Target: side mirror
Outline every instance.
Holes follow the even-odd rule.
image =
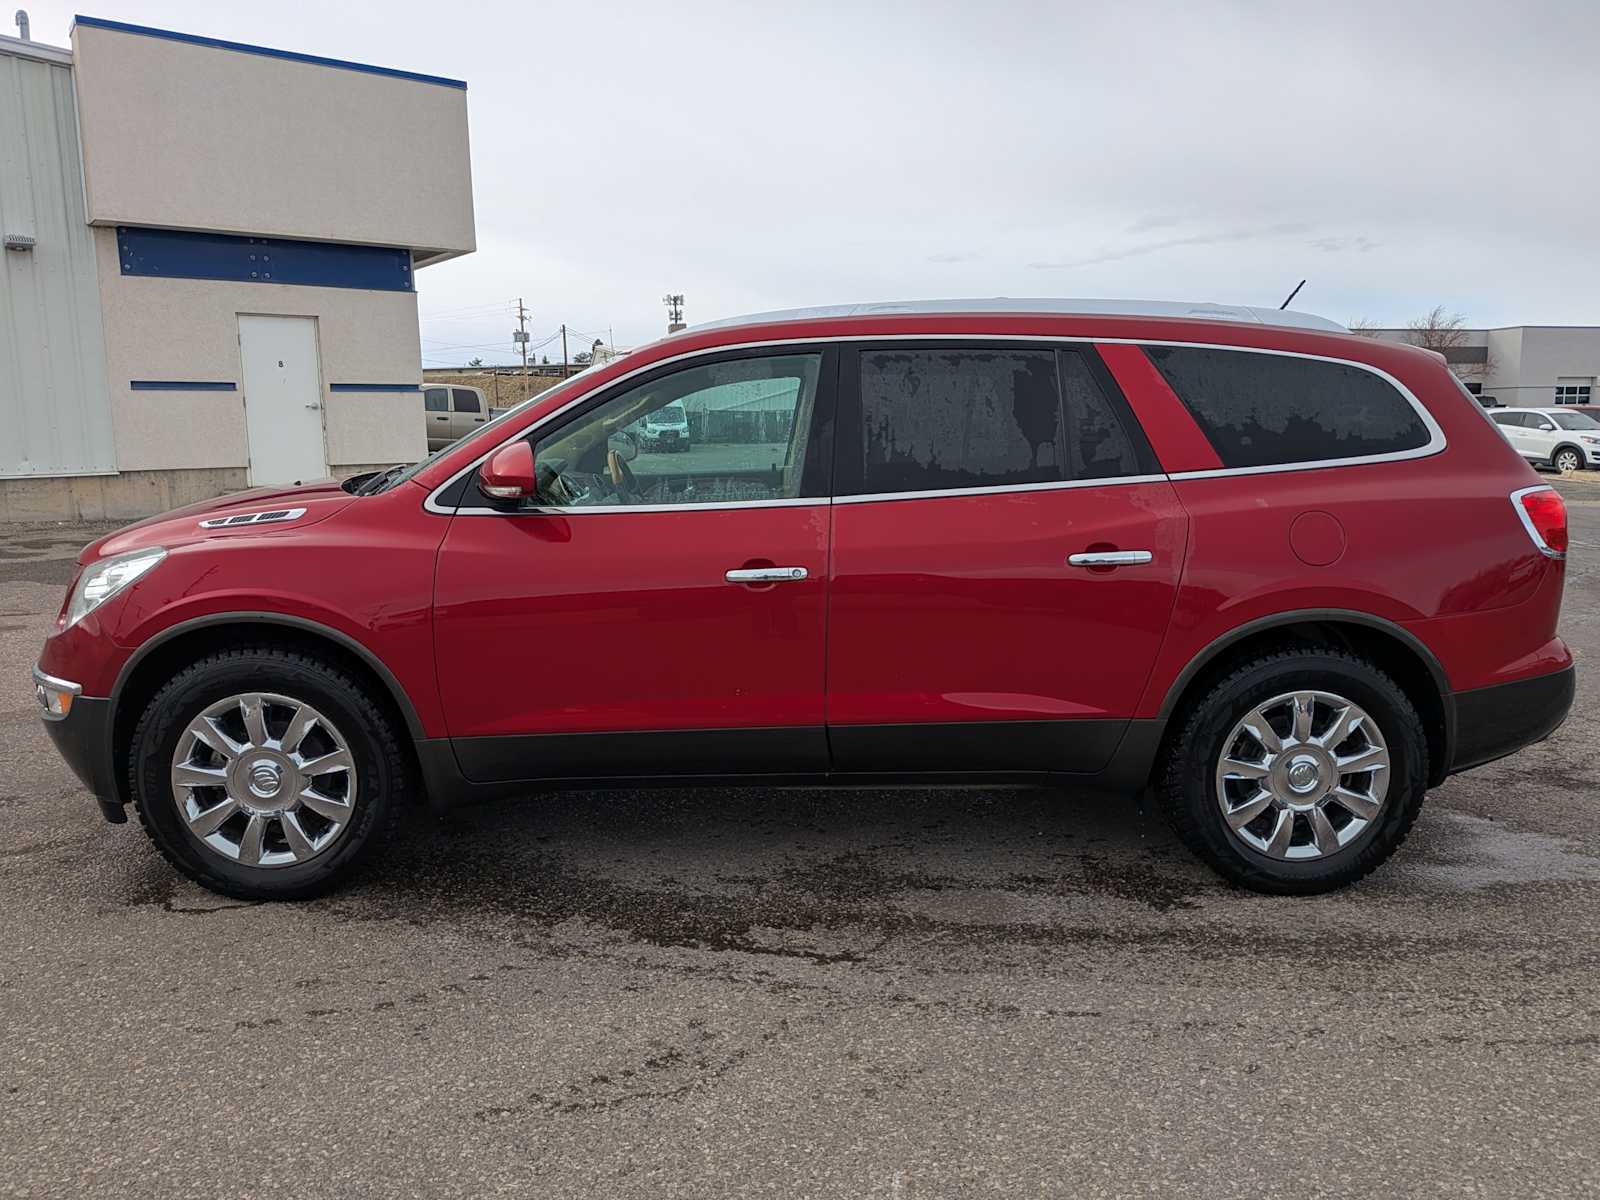
[[[526,440],[518,440],[493,453],[479,468],[479,485],[485,495],[494,501],[513,503],[536,497],[537,487],[533,449]]]

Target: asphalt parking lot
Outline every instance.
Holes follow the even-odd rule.
[[[1565,482],[1574,537],[1563,631],[1581,662],[1574,718],[1548,742],[1440,788],[1398,858],[1360,887],[1319,900],[1269,899],[1230,890],[1185,853],[1142,806],[1065,793],[720,791],[570,794],[474,812],[444,827],[416,819],[358,884],[332,897],[297,906],[246,905],[206,893],[174,875],[134,825],[107,826],[43,735],[26,676],[89,528],[0,527],[0,1195],[635,1196],[1319,1195],[1555,1196],[1600,1190],[1600,772],[1590,720],[1600,688],[1600,482]]]

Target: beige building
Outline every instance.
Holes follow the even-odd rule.
[[[465,86],[459,81],[79,17],[68,50],[0,36],[0,95],[22,102],[0,104],[0,290],[0,520],[136,516],[233,489],[351,473],[363,467],[417,459],[425,453],[415,270],[475,249]]]
[[[1587,404],[1600,402],[1596,381],[1600,374],[1600,326],[1515,326],[1460,330],[1455,344],[1441,350],[1455,375],[1485,404],[1509,407],[1543,407],[1561,404]],[[1392,341],[1417,342],[1411,330],[1388,328],[1367,331],[1373,336]]]

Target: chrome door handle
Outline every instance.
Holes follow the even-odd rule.
[[[725,581],[732,583],[772,583],[802,581],[808,578],[808,570],[803,567],[769,567],[767,568],[745,568],[729,570],[725,574]]]
[[[1146,550],[1115,550],[1117,551],[1083,552],[1070,555],[1067,560],[1069,565],[1083,567],[1133,565],[1147,564],[1153,561],[1153,553]]]

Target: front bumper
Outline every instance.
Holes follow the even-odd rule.
[[[112,752],[111,722],[112,708],[110,699],[74,696],[64,715],[56,715],[41,703],[44,726],[58,752],[81,781],[94,795],[106,820],[123,824],[127,819],[122,795],[117,785]],[[66,683],[46,676],[42,679],[35,669],[36,687]]]
[[[1450,770],[1452,774],[1502,758],[1547,737],[1565,721],[1575,696],[1575,669],[1569,666],[1559,671],[1502,684],[1455,693],[1456,727]]]

